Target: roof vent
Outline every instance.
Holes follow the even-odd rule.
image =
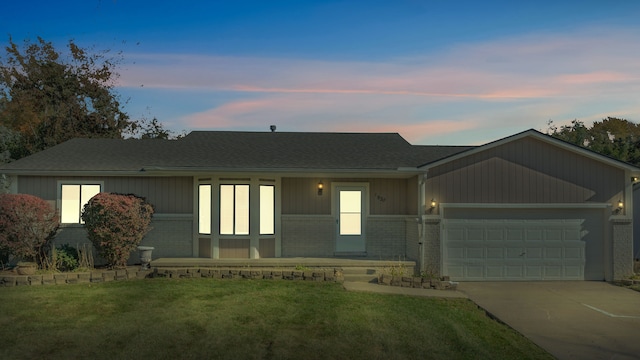
[[[275,132],[276,130],[276,125],[270,125],[270,128],[271,132]]]

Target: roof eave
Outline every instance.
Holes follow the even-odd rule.
[[[212,173],[255,174],[274,174],[294,176],[329,175],[341,175],[378,176],[406,177],[423,173],[423,171],[415,167],[403,167],[394,169],[390,168],[383,169],[369,168],[355,169],[333,168],[231,168],[227,167],[223,168],[217,167],[174,167],[146,166],[136,170],[72,170],[12,169],[0,170],[0,174],[4,174],[12,176],[67,176],[71,177],[90,176],[189,176],[201,174]]]
[[[611,166],[635,173],[640,172],[640,168],[628,163],[608,157],[604,155],[595,152],[544,134],[534,129],[530,129],[517,134],[506,137],[453,155],[436,161],[419,166],[418,168],[425,171],[443,164],[496,147],[527,137],[532,137],[565,149],[570,151],[607,164]]]

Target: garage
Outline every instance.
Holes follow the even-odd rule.
[[[465,281],[520,281],[543,280],[603,280],[605,276],[604,261],[605,253],[604,208],[528,208],[516,207],[509,210],[507,205],[499,207],[477,208],[445,208],[441,231],[443,238],[442,256],[444,273],[450,276],[452,280]]]

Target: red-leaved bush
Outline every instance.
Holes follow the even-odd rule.
[[[0,250],[27,261],[37,261],[41,263],[45,256],[51,241],[54,237],[59,227],[59,218],[57,212],[44,200],[35,196],[24,194],[0,194]]]
[[[100,193],[91,198],[84,207],[82,216],[89,239],[103,258],[107,260],[109,267],[125,267],[130,255],[150,229],[150,223],[154,211],[152,206],[146,202],[144,198],[129,194],[125,195],[109,193]]]

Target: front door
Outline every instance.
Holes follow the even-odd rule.
[[[366,252],[364,227],[365,215],[364,211],[365,207],[365,187],[361,186],[339,186],[336,188],[337,216],[337,229],[336,252]]]

